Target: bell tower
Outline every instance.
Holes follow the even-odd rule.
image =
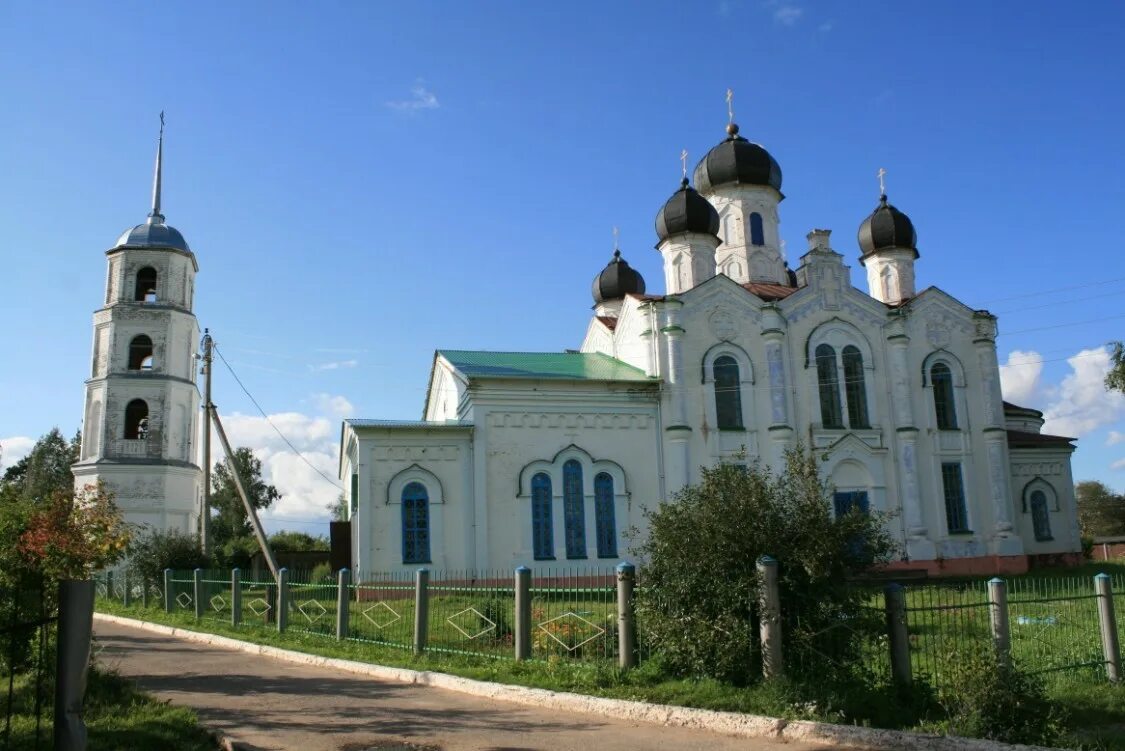
[[[86,385],[82,443],[79,460],[73,467],[77,488],[102,482],[113,491],[128,523],[195,534],[201,505],[202,479],[196,443],[199,395],[195,380],[195,352],[200,330],[192,310],[197,260],[181,233],[166,223],[161,208],[162,155],[164,120],[162,112],[153,183],[152,206],[147,221],[124,232],[106,253],[108,269],[103,306],[93,313],[93,357]]]

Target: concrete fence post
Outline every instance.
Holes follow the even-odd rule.
[[[235,627],[241,625],[242,615],[242,602],[241,569],[236,567],[231,570],[231,625]]]
[[[618,641],[618,665],[623,671],[637,666],[636,632],[634,595],[636,570],[634,564],[623,562],[616,567],[617,579]]]
[[[122,605],[127,608],[131,605],[131,596],[128,569],[122,569],[122,583],[123,587],[122,598]]]
[[[1094,577],[1098,603],[1100,629],[1106,667],[1106,674],[1109,681],[1116,683],[1121,682],[1121,656],[1117,628],[1111,579],[1106,573],[1100,573]]]
[[[193,572],[193,597],[194,613],[197,620],[202,618],[203,614],[204,588],[201,568],[196,568]]]
[[[338,571],[337,590],[336,629],[336,638],[341,641],[347,639],[349,634],[350,616],[349,610],[351,587],[351,573],[349,569],[343,567]]]
[[[759,607],[760,635],[763,677],[767,679],[781,676],[783,672],[782,653],[782,634],[780,612],[780,602],[778,582],[778,562],[770,556],[763,556],[757,563],[759,578]]]
[[[531,656],[531,635],[532,631],[531,616],[531,569],[525,566],[520,566],[515,570],[514,635],[514,655],[516,660],[528,660]]]
[[[166,568],[164,571],[164,605],[166,613],[171,613],[173,610],[174,597],[172,591],[172,569]]]
[[[90,660],[94,603],[96,590],[94,580],[83,581],[63,580],[58,584],[58,625],[57,629],[53,737],[53,748],[69,751],[84,751],[87,747],[87,731],[83,718],[84,697],[86,693],[88,668]]]
[[[115,601],[114,582],[114,572],[111,570],[106,570],[106,598],[111,602]]]
[[[150,581],[147,577],[147,575],[141,575],[141,603],[142,609],[147,609],[149,605],[149,597]]]
[[[277,601],[276,602],[276,619],[277,629],[280,634],[287,629],[289,612],[289,570],[286,568],[281,568],[278,573]]]
[[[428,596],[429,570],[425,568],[419,568],[415,574],[415,609],[414,616],[413,649],[415,655],[421,655],[426,648],[428,633],[428,609],[429,601]]]
[[[906,612],[905,588],[897,583],[888,583],[884,589],[886,623],[889,641],[892,680],[899,686],[906,688],[912,684],[912,680]]]
[[[1010,665],[1010,629],[1006,582],[999,578],[994,578],[988,581],[988,589],[990,609],[991,633],[997,657],[1005,665]]]

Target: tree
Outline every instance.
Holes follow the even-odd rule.
[[[226,462],[217,462],[212,473],[212,491],[211,500],[212,516],[210,528],[212,545],[217,559],[222,565],[246,565],[250,556],[258,547],[253,537],[251,524]],[[238,447],[234,453],[234,461],[251,505],[257,510],[268,508],[282,497],[274,486],[266,483],[262,478],[262,464],[249,447]]]
[[[335,501],[326,507],[329,511],[333,521],[348,521],[348,511],[347,502],[343,493],[340,493]]]
[[[31,502],[45,501],[60,493],[72,492],[74,484],[74,478],[70,466],[79,458],[80,432],[69,443],[56,427],[40,438],[27,456],[7,469],[0,481],[0,489],[8,500],[18,499]]]
[[[1095,481],[1084,481],[1076,484],[1075,489],[1080,528],[1083,536],[1087,537],[1118,536],[1125,535],[1125,497],[1113,493],[1105,484]]]
[[[848,579],[890,559],[896,548],[886,526],[887,516],[855,508],[837,517],[833,512],[831,489],[821,480],[815,457],[799,448],[787,454],[785,469],[776,476],[764,467],[727,464],[703,469],[700,483],[680,490],[671,501],[647,512],[649,535],[634,552],[639,553],[645,585],[638,589],[638,620],[644,619],[649,646],[671,672],[684,677],[706,677],[742,684],[758,672],[755,634],[759,578],[756,563],[765,554],[778,560],[783,632],[788,655],[813,655],[818,647],[814,635],[847,625],[853,632],[865,628],[878,634],[881,618],[868,619],[863,594],[847,584]],[[839,660],[838,664],[861,664],[858,653],[855,661]],[[843,649],[857,649],[860,639],[855,639]]]
[[[1111,367],[1104,379],[1104,384],[1107,389],[1125,393],[1125,343],[1118,341],[1109,343],[1111,349],[1110,353]]]
[[[323,537],[316,537],[304,532],[287,530],[277,532],[269,536],[270,547],[275,552],[292,552],[325,551],[330,550],[329,541]]]
[[[162,581],[164,569],[182,570],[207,567],[208,562],[201,552],[199,537],[174,530],[163,531],[153,530],[146,535],[136,538],[129,548],[129,564],[131,570],[142,578],[146,586]]]

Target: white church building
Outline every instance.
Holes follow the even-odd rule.
[[[363,573],[417,568],[508,569],[517,565],[604,568],[629,557],[627,529],[645,530],[643,513],[699,479],[700,467],[723,462],[759,462],[778,470],[785,450],[800,443],[815,449],[834,494],[835,513],[854,507],[887,512],[903,558],[894,565],[949,574],[1020,572],[1038,560],[1073,560],[1080,549],[1071,467],[1072,439],[1041,434],[1042,413],[1003,402],[996,349],[997,319],[932,286],[919,291],[914,270],[920,254],[913,224],[883,196],[858,230],[859,262],[867,271],[867,291],[853,287],[843,255],[831,246],[829,230],[812,230],[796,270],[784,262],[779,237],[782,172],[766,149],[743,138],[732,122],[726,139],[709,151],[656,216],[657,249],[664,259],[664,294],[647,294],[644,279],[617,253],[593,283],[593,312],[578,352],[526,353],[437,350],[420,421],[349,419],[341,426],[340,469],[350,512],[353,564]],[[112,385],[151,384],[153,414],[174,421],[179,389],[195,392],[185,371],[188,336],[179,353],[164,345],[165,375],[126,373],[104,380],[104,361],[126,363],[129,339],[140,332],[151,308],[133,299],[132,280],[149,263],[174,284],[189,280],[161,315],[183,317],[184,336],[194,333],[189,294],[194,261],[186,247],[144,251],[125,237],[112,273],[103,324],[129,330],[96,347],[91,394],[107,386],[104,433],[84,459],[96,467],[137,456],[128,434],[127,398],[113,394]],[[170,478],[184,444],[166,429],[143,455]]]
[[[163,158],[163,115],[155,168],[151,210],[146,221],[125,231],[107,252],[107,273],[103,303],[93,314],[93,347],[89,375],[85,383],[85,404],[80,458],[72,468],[78,489],[103,482],[112,492],[128,523],[156,529],[196,533],[202,501],[203,477],[197,450],[200,396],[196,383],[196,351],[200,329],[192,311],[197,260],[182,234],[166,223],[160,207]]]

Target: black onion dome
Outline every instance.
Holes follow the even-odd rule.
[[[880,204],[871,215],[862,222],[859,228],[857,238],[864,258],[881,250],[896,248],[913,250],[917,257],[917,236],[913,224],[907,215],[888,203],[886,194],[880,197]]]
[[[715,235],[719,232],[720,221],[718,214],[710,202],[690,186],[688,179],[684,178],[679,188],[668,200],[657,214],[655,224],[657,236],[661,242],[672,236],[688,232],[705,233]]]
[[[602,303],[608,301],[621,299],[630,294],[645,294],[645,283],[641,274],[632,268],[621,257],[620,250],[615,250],[613,260],[593,279],[592,292],[595,303]]]
[[[699,191],[705,194],[725,185],[756,185],[772,187],[780,192],[782,183],[782,173],[779,165],[766,149],[738,135],[738,126],[732,123],[727,127],[729,137],[710,150],[697,165],[694,172],[694,183]]]

